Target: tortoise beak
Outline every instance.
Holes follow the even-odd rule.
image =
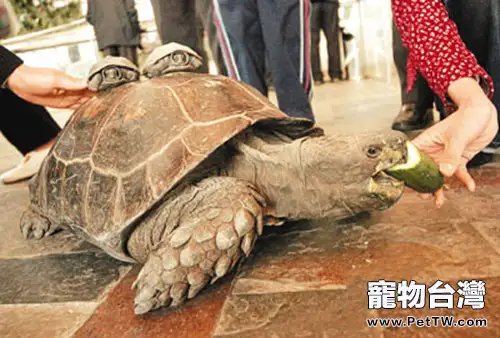
[[[396,143],[390,146],[384,148],[379,158],[380,160],[376,167],[375,171],[370,180],[369,191],[380,200],[380,205],[379,210],[383,210],[388,208],[395,204],[401,197],[404,191],[405,183],[385,173],[384,171],[398,164],[405,163],[407,156],[407,150],[404,142],[402,143]]]
[[[382,171],[375,176],[370,179],[369,192],[375,196],[380,202],[379,210],[383,210],[388,208],[395,204],[401,197],[404,191],[405,187],[405,183],[394,178],[390,176]]]
[[[401,144],[391,146],[393,147],[388,147],[384,148],[379,158],[379,162],[376,167],[372,177],[376,176],[387,169],[391,168],[396,165],[404,163],[407,161],[407,149],[404,142]]]

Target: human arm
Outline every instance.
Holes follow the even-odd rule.
[[[24,63],[21,59],[4,47],[0,45],[0,85],[4,85],[7,79],[17,67]]]
[[[392,5],[394,20],[399,29],[402,41],[409,52],[407,69],[408,79],[408,91],[413,87],[416,78],[417,70],[426,79],[430,87],[446,105],[447,110],[452,111],[456,110],[458,104],[449,98],[448,91],[451,83],[462,78],[472,77],[477,79],[480,86],[490,98],[493,93],[493,83],[490,77],[478,63],[474,55],[466,47],[460,36],[455,24],[448,16],[446,9],[440,0],[392,0]]]
[[[25,100],[35,104],[56,108],[67,108],[76,109],[88,100],[94,94],[87,89],[87,84],[85,80],[75,78],[59,70],[46,68],[37,68],[24,65],[21,59],[11,52],[2,46],[0,46],[0,82],[3,88],[8,88],[17,95]]]
[[[459,35],[455,24],[449,19],[445,8],[439,0],[420,1],[416,0],[393,0],[393,10],[395,21],[399,28],[403,42],[409,51],[408,72],[408,89],[412,88],[418,70],[427,80],[429,85],[445,104],[448,111],[455,113],[427,130],[413,140],[416,146],[431,156],[439,163],[442,173],[448,177],[456,175],[471,191],[475,191],[475,183],[466,168],[467,162],[491,142],[498,130],[497,111],[489,99],[492,97],[494,88],[490,76],[479,66],[475,57],[465,46]],[[442,189],[435,194],[437,206],[444,202],[444,195]]]

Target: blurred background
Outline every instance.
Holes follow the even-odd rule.
[[[93,29],[85,20],[87,9],[87,1],[73,0],[10,0],[19,19],[20,28],[16,36],[1,40],[0,43],[18,54],[30,65],[58,68],[77,76],[86,76],[89,68],[101,55],[97,47]],[[343,50],[341,61],[349,80],[358,80],[366,78],[378,79],[389,83],[397,79],[392,57],[392,19],[390,0],[350,1],[340,1],[339,16],[341,30],[352,38],[340,45]],[[153,48],[160,44],[156,29],[153,11],[150,0],[135,0],[141,26],[147,31],[141,35],[144,49],[139,51],[139,62],[141,62]],[[325,37],[321,32],[320,49],[322,69],[326,72],[328,59]],[[216,72],[212,61],[210,71]],[[338,36],[342,40],[342,33]]]

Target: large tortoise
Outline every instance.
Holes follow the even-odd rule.
[[[394,204],[403,192],[404,184],[386,175],[384,170],[404,161],[406,137],[401,133],[391,132],[375,134],[326,136],[312,121],[288,117],[252,87],[225,77],[193,72],[200,64],[199,55],[184,46],[170,44],[158,48],[147,60],[142,73],[146,79],[139,79],[136,67],[121,58],[107,58],[94,68],[89,78],[89,86],[100,92],[71,117],[36,176],[30,182],[31,205],[21,218],[21,228],[25,237],[38,239],[51,234],[58,229],[69,229],[122,261],[144,263],[135,283],[135,313],[142,314],[162,306],[175,306],[194,296],[207,284],[226,274],[241,257],[248,256],[264,225],[279,225],[288,220],[349,217],[361,212],[386,209]]]

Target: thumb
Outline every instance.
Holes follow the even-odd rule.
[[[460,164],[461,158],[466,146],[466,142],[459,137],[452,136],[449,140],[445,145],[443,153],[439,162],[440,170],[443,175],[449,177],[453,175],[457,169]]]
[[[79,91],[87,89],[87,83],[86,79],[78,78],[73,77],[63,72],[57,72],[57,74],[55,74],[56,78],[56,87],[63,90],[68,91]]]

